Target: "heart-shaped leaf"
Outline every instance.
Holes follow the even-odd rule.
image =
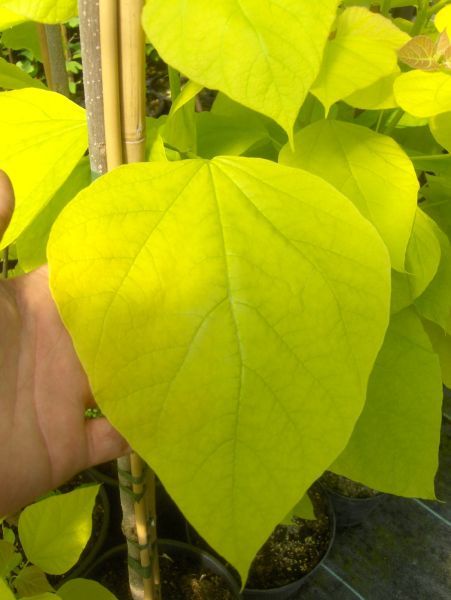
[[[360,89],[366,88],[385,76],[389,76],[395,69],[397,62],[396,50],[402,46],[410,37],[400,30],[388,19],[361,7],[351,7],[343,12],[337,20],[336,34],[326,45],[321,68],[319,75],[310,91],[324,104],[327,113],[332,104],[338,100],[345,98]]]
[[[0,5],[0,31],[3,31],[26,21],[26,17],[17,14],[5,8]]]
[[[387,252],[377,233],[348,200],[319,177],[264,160],[221,157],[210,162],[201,160],[124,166],[96,181],[67,206],[53,227],[48,247],[52,291],[87,372],[96,398],[106,415],[158,474],[167,489],[200,534],[246,578],[250,562],[267,537],[345,445],[364,402],[367,380],[388,323],[389,263]]]
[[[425,35],[419,35],[408,41],[403,47],[399,49],[398,54],[400,61],[414,69],[418,69],[426,71],[435,71],[440,69],[440,65],[436,59],[436,44],[431,38]]]
[[[83,579],[73,579],[63,584],[58,590],[58,594],[62,600],[80,600],[81,598],[84,600],[117,600],[115,596],[107,589],[98,583],[99,582]]]
[[[0,93],[0,127],[2,139],[8,142],[0,145],[0,168],[8,174],[14,186],[16,205],[11,222],[1,242],[1,247],[5,247],[14,241],[46,205],[76,166],[87,148],[87,129],[84,110],[63,96],[53,92],[35,89],[26,89]]]
[[[403,74],[394,82],[394,91],[396,100],[403,110],[417,117],[432,117],[438,114],[451,111],[451,73],[441,72],[428,72],[415,70]]]
[[[296,117],[310,87],[318,74],[322,53],[336,13],[338,0],[323,0],[316,4],[308,0],[223,0],[217,3],[206,0],[147,0],[143,15],[143,24],[148,37],[166,62],[205,87],[221,90],[233,99],[274,119],[291,135]]]
[[[280,163],[308,170],[324,178],[352,200],[361,213],[373,223],[388,247],[394,268],[403,271],[407,245],[410,237],[415,216],[417,203],[418,182],[412,163],[402,149],[392,138],[374,132],[367,128],[349,123],[331,120],[321,120],[303,129],[296,134],[294,152],[287,144],[282,150],[279,157]]]
[[[383,77],[368,87],[359,90],[343,99],[346,103],[353,107],[365,110],[381,110],[398,107],[393,91],[394,82],[400,74],[401,70],[397,66],[394,71],[390,75]]]
[[[58,575],[65,573],[76,563],[88,541],[92,530],[92,513],[99,486],[96,485],[78,488],[71,492],[64,494],[54,495],[29,506],[24,509],[19,518],[19,537],[28,560],[36,565],[47,573]]]
[[[437,142],[447,150],[451,153],[451,111],[437,115],[430,120],[430,129],[433,135]]]
[[[332,470],[378,490],[402,496],[418,497],[435,499],[434,478],[437,470],[440,439],[442,388],[439,360],[433,350],[419,318],[412,307],[392,316],[385,339],[369,381],[367,402],[353,432],[350,442],[343,453],[332,466]]]

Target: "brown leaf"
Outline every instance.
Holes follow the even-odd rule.
[[[432,39],[424,35],[419,35],[408,41],[398,52],[399,59],[404,63],[413,68],[428,71],[434,71],[439,70],[440,66],[435,56],[436,54],[436,46]]]

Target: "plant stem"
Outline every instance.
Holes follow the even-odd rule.
[[[387,17],[389,16],[389,12],[391,8],[391,0],[382,0],[380,10],[381,10],[381,14]]]
[[[79,0],[80,30],[84,82],[85,102],[88,118],[89,152],[92,180],[107,172],[103,101],[101,62],[100,51],[99,0]]]
[[[392,133],[403,116],[404,115],[404,111],[400,108],[394,110],[388,119],[385,126],[384,134],[387,135],[391,135]]]
[[[62,38],[64,57],[67,65],[72,59],[67,32],[67,27],[63,24],[60,25]],[[74,84],[74,77],[72,72],[68,72],[67,74],[69,85],[69,91],[71,94],[70,84]]]
[[[48,87],[52,90],[69,97],[69,92],[68,79],[61,30],[59,25],[47,25],[37,24],[45,73]]]
[[[168,65],[168,72],[171,97],[173,103],[180,94],[181,90],[180,73]]]
[[[417,10],[417,14],[413,25],[411,33],[412,37],[413,37],[421,33],[421,32],[427,23],[430,17],[428,10],[429,6],[427,0],[423,0],[420,4]]]
[[[439,1],[435,3],[435,4],[428,8],[428,14],[429,18],[431,17],[444,7],[448,5],[450,0],[439,0]]]

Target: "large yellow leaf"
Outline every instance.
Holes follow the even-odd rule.
[[[26,89],[0,93],[0,168],[8,174],[12,181],[15,192],[16,206],[12,220],[1,242],[2,248],[15,240],[45,206],[72,171],[86,150],[87,144],[87,129],[84,110],[63,96],[53,92],[36,89]]]
[[[358,90],[366,88],[379,80],[392,74],[395,69],[397,62],[396,50],[402,46],[410,37],[400,30],[388,19],[361,7],[352,7],[345,10],[338,19],[335,36],[327,43],[319,76],[310,91],[324,104],[327,113],[332,104],[338,100],[346,98]]]
[[[201,0],[147,0],[143,15],[143,24],[149,38],[165,61],[205,87],[221,90],[233,99],[274,119],[291,135],[297,114],[319,70],[322,53],[336,13],[338,0],[324,0],[314,3],[309,0],[223,0],[219,1]]]

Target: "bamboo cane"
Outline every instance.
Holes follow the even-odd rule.
[[[102,74],[104,116],[105,136],[108,170],[111,170],[122,164],[122,146],[119,74],[118,16],[118,0],[99,0],[100,42]]]
[[[99,0],[79,0],[80,31],[84,86],[85,102],[88,120],[89,152],[92,178],[94,179],[103,174],[107,171],[104,118],[101,62],[100,51]]]
[[[119,0],[120,26],[120,36],[121,96],[122,118],[122,130],[124,150],[124,163],[139,162],[145,160],[145,40],[144,33],[141,23],[141,15],[144,4],[144,0]]]
[[[145,38],[141,23],[141,15],[144,4],[143,0],[119,0],[119,9],[121,97],[122,134],[124,162],[131,163],[145,160]],[[131,453],[130,460],[134,496],[137,500],[134,507],[136,528],[140,552],[140,560],[143,576],[144,600],[160,600],[160,588],[156,528],[155,501],[155,476],[136,453]]]

